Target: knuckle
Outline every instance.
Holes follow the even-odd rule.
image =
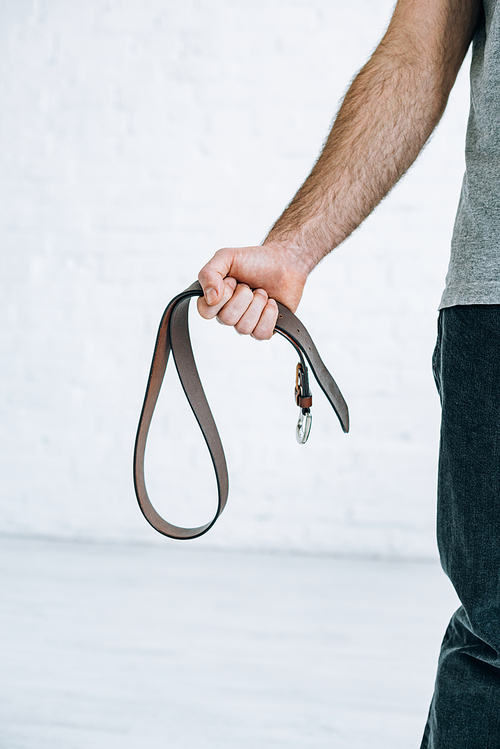
[[[234,326],[238,333],[242,335],[250,335],[252,332],[252,328],[247,324],[246,324],[239,322]]]
[[[229,326],[235,326],[239,319],[239,316],[226,307],[224,307],[218,312],[217,319],[223,324]]]
[[[223,307],[226,305],[233,299],[234,295],[234,291],[232,287],[227,285],[225,285],[221,302],[221,306]]]
[[[260,328],[256,328],[253,333],[253,337],[258,340],[269,340],[272,336],[272,331],[270,334],[267,330]]]
[[[249,286],[247,284],[243,283],[238,283],[238,285],[237,290],[239,294],[243,296],[249,300],[253,299],[253,293]]]

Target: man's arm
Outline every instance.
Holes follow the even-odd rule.
[[[307,276],[318,263],[354,231],[391,189],[416,159],[443,114],[449,95],[474,33],[482,7],[482,0],[399,0],[386,33],[370,59],[355,78],[346,95],[324,147],[311,173],[274,226],[261,247],[220,249],[198,275],[205,294],[198,302],[199,314],[208,319],[217,316],[222,323],[235,326],[238,332],[262,339],[271,337],[277,315],[276,299],[295,311],[299,303]]]

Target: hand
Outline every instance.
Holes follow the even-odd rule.
[[[216,316],[221,323],[235,328],[240,334],[249,335],[259,340],[271,339],[276,322],[278,313],[276,301],[283,303],[293,311],[297,309],[308,273],[310,269],[295,251],[277,244],[268,243],[261,246],[238,248],[226,248],[218,251],[209,262],[200,272],[198,277],[205,296],[198,299],[198,312],[206,319],[211,319]]]

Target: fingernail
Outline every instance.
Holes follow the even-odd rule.
[[[215,289],[213,288],[209,288],[205,290],[205,298],[208,304],[211,305],[216,301],[217,297],[217,293]]]

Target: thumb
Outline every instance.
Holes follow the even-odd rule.
[[[233,257],[233,251],[229,249],[224,249],[216,252],[212,258],[201,270],[198,275],[198,279],[202,287],[207,305],[213,306],[221,301],[224,293],[224,280],[228,275],[231,268]]]

